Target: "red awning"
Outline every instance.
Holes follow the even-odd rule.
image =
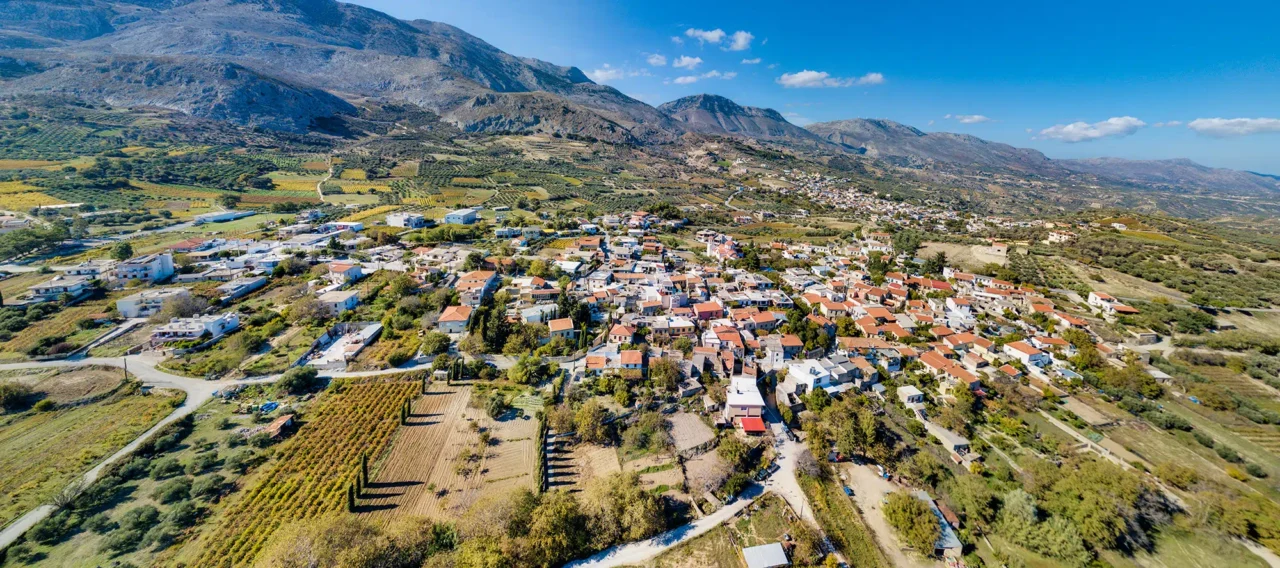
[[[744,417],[740,419],[740,424],[744,432],[751,433],[764,433],[766,430],[763,420],[758,417]]]

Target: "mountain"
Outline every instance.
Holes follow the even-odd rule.
[[[1090,159],[1059,160],[1055,162],[1072,171],[1086,173],[1144,186],[1173,189],[1227,190],[1245,194],[1274,197],[1280,190],[1280,178],[1251,172],[1204,166],[1187,159],[1155,160],[1129,160],[1113,158],[1094,158]]]
[[[1018,148],[1005,144],[987,141],[970,135],[950,133],[927,133],[906,125],[884,119],[852,119],[811,124],[806,128],[823,139],[848,150],[902,165],[917,166],[933,161],[983,167],[997,167],[1011,170],[1036,173],[1062,171],[1051,160],[1038,151]]]
[[[820,138],[813,133],[790,123],[779,113],[773,109],[742,106],[725,97],[708,94],[701,94],[685,97],[659,105],[658,110],[683,124],[691,131],[720,135],[739,135],[768,140],[821,142]]]
[[[95,85],[99,97],[124,105],[149,103],[128,79],[107,71],[89,79],[88,73],[121,58],[167,61],[175,77],[190,65],[189,83],[212,87],[205,65],[232,63],[299,89],[320,89],[352,100],[367,97],[408,102],[422,106],[467,131],[526,130],[590,135],[617,142],[663,142],[675,140],[684,129],[657,110],[604,85],[595,84],[576,68],[512,56],[451,25],[426,21],[403,21],[371,9],[329,0],[143,0],[109,3],[96,0],[42,0],[33,10],[0,5],[0,16],[8,16],[0,45],[10,48],[0,55],[33,61],[50,70],[69,65]],[[0,86],[2,94],[48,93],[53,81],[33,75],[13,79]],[[289,116],[288,125],[311,113],[292,105],[293,99],[273,99],[259,114],[277,112]],[[203,110],[199,101],[168,100],[168,108]]]
[[[1204,191],[1275,197],[1280,196],[1280,179],[1249,172],[1207,167],[1185,159],[1159,160],[1132,160],[1113,158],[1070,160],[1053,160],[1038,151],[989,141],[969,135],[943,132],[927,133],[906,125],[883,119],[852,119],[812,124],[806,128],[820,137],[849,151],[860,153],[902,166],[918,168],[940,163],[963,167],[994,168],[1060,180],[1078,178],[1082,175],[1093,176],[1106,183],[1165,191]]]

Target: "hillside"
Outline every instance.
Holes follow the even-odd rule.
[[[688,129],[698,132],[722,135],[738,135],[767,140],[800,142],[820,142],[818,136],[789,122],[779,113],[773,109],[742,106],[725,97],[707,94],[699,94],[664,103],[658,107],[659,111],[684,124]]]

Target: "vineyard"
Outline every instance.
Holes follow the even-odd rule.
[[[290,522],[320,517],[343,509],[349,486],[356,481],[362,452],[373,460],[383,452],[399,425],[402,404],[420,394],[421,382],[407,382],[374,382],[342,386],[316,409],[294,437],[280,446],[272,464],[255,485],[241,494],[239,499],[229,505],[213,528],[202,536],[203,549],[193,565],[226,567],[250,565],[277,529]]]
[[[3,199],[3,206],[7,209],[21,211],[26,211],[33,208],[68,203],[65,201],[43,193],[30,192],[22,193],[6,194]]]
[[[384,215],[400,208],[395,205],[383,205],[363,210],[346,216],[341,221],[353,222],[365,220],[380,215]]]

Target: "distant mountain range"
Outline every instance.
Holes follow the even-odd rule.
[[[400,20],[374,10],[331,0],[26,0],[0,3],[0,95],[61,94],[123,106],[154,106],[238,124],[295,132],[308,131],[323,117],[356,113],[364,100],[400,101],[419,105],[466,132],[530,132],[572,134],[613,142],[643,145],[675,143],[686,135],[741,136],[823,153],[856,153],[905,168],[947,167],[989,169],[1050,178],[1095,177],[1110,184],[1168,191],[1220,191],[1259,196],[1280,197],[1280,177],[1210,168],[1185,160],[1138,161],[1117,159],[1053,160],[1037,152],[962,134],[925,132],[884,119],[850,119],[797,127],[775,110],[743,106],[727,98],[706,94],[681,98],[655,108],[590,79],[579,69],[510,55],[457,28],[439,22]]]

